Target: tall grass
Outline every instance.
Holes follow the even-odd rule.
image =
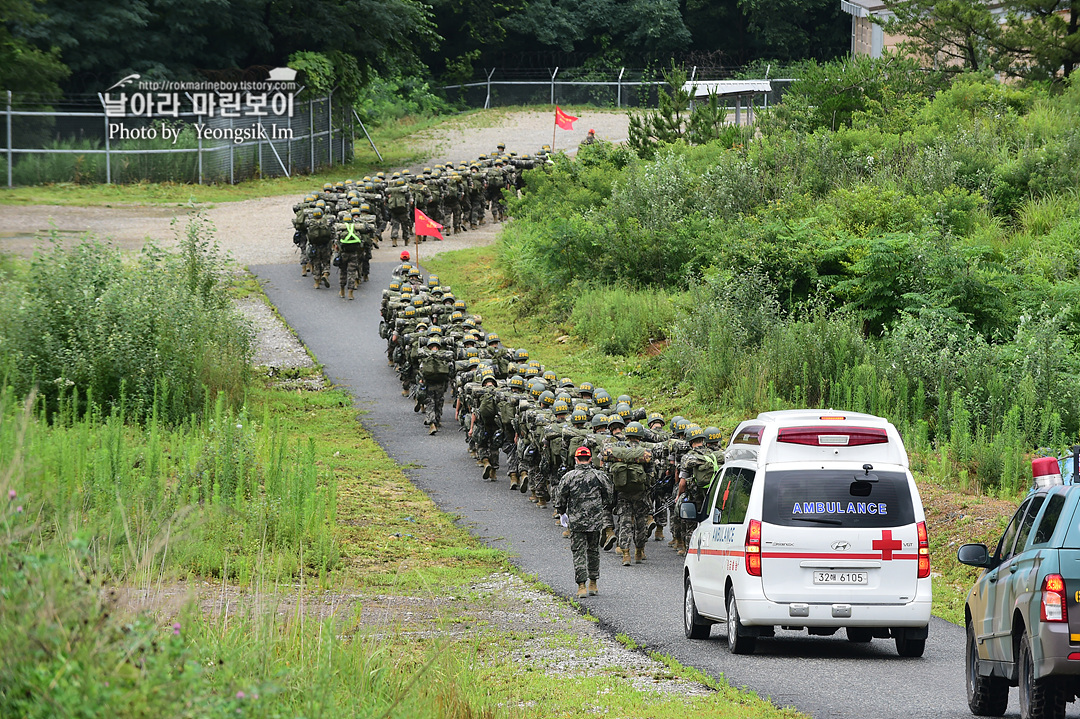
[[[576,298],[570,318],[575,334],[591,342],[606,354],[617,355],[634,354],[644,349],[651,340],[663,340],[676,315],[676,309],[673,296],[660,290],[637,290],[599,287],[583,290]]]
[[[209,400],[223,393],[234,407],[239,404],[250,369],[252,332],[223,291],[227,265],[204,220],[197,218],[190,222],[175,254],[149,244],[135,260],[125,260],[118,250],[88,238],[67,249],[54,237],[51,246],[35,254],[26,275],[0,286],[0,373],[20,397],[36,386],[50,414],[66,404],[78,413],[92,408],[107,416],[117,408],[124,419],[146,420],[153,413],[160,422],[179,423],[203,411]]]
[[[193,183],[198,181],[198,142],[194,130],[181,132],[175,143],[171,140],[123,140],[110,143],[110,150],[193,150],[189,153],[113,154],[110,159],[112,182],[118,184],[142,182],[176,182]],[[12,182],[17,185],[34,185],[52,183],[96,184],[106,182],[106,158],[103,144],[100,140],[80,139],[58,139],[44,144],[44,149],[73,151],[74,152],[30,154],[22,155],[12,164]],[[6,156],[0,169],[6,171]]]

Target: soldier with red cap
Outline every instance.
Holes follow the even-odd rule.
[[[600,533],[605,525],[605,515],[613,508],[614,490],[611,480],[606,472],[595,468],[591,465],[592,453],[589,447],[583,445],[574,452],[575,468],[564,475],[559,486],[559,513],[565,516],[571,535],[571,549],[573,556],[575,579],[578,586],[577,598],[596,595],[600,557],[599,549]]]

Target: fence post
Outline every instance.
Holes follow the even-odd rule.
[[[257,122],[256,126],[259,131],[257,150],[258,156],[258,178],[261,179],[264,177],[263,162],[263,151],[262,128],[261,122]]]
[[[202,151],[203,145],[201,132],[198,136],[198,184],[203,184],[203,153]],[[197,117],[197,124],[201,126],[202,124],[202,117],[200,113]]]
[[[106,184],[111,184],[111,153],[108,115],[103,112],[103,119],[105,127],[104,137],[105,141],[106,171]]]
[[[288,131],[287,160],[290,175],[294,169],[292,157],[293,136],[292,127],[292,112],[290,109],[290,113],[288,116]]]
[[[559,70],[559,67],[556,67],[551,77],[551,99],[550,104],[555,104],[555,78]]]
[[[235,142],[229,141],[229,147],[230,151],[229,155],[230,167],[230,184],[235,184],[235,169],[234,154]],[[230,117],[230,128],[234,137],[234,127],[235,123],[234,118]]]
[[[332,92],[327,96],[328,110],[328,158],[329,166],[331,169],[333,165],[332,116]]]
[[[625,71],[625,67],[621,67],[618,78],[617,93],[617,107],[621,109],[621,82]]]
[[[7,115],[6,119],[7,141],[7,186],[10,188],[13,184],[12,166],[13,160],[12,120],[12,91],[7,90]]]
[[[309,136],[310,164],[309,173],[315,174],[315,154],[314,131],[314,121],[313,98],[309,96]]]
[[[490,72],[488,72],[487,77],[487,93],[484,106],[484,109],[490,109],[491,91],[491,79],[496,68],[492,68]]]

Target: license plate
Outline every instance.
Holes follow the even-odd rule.
[[[814,584],[843,584],[854,585],[867,584],[867,572],[840,572],[814,571]]]

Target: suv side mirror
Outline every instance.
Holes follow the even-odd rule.
[[[698,522],[698,518],[695,503],[688,501],[680,502],[679,510],[680,518],[684,520]]]
[[[957,560],[963,564],[976,567],[986,568],[991,565],[991,561],[987,547],[982,544],[964,544],[958,549],[957,556]]]

